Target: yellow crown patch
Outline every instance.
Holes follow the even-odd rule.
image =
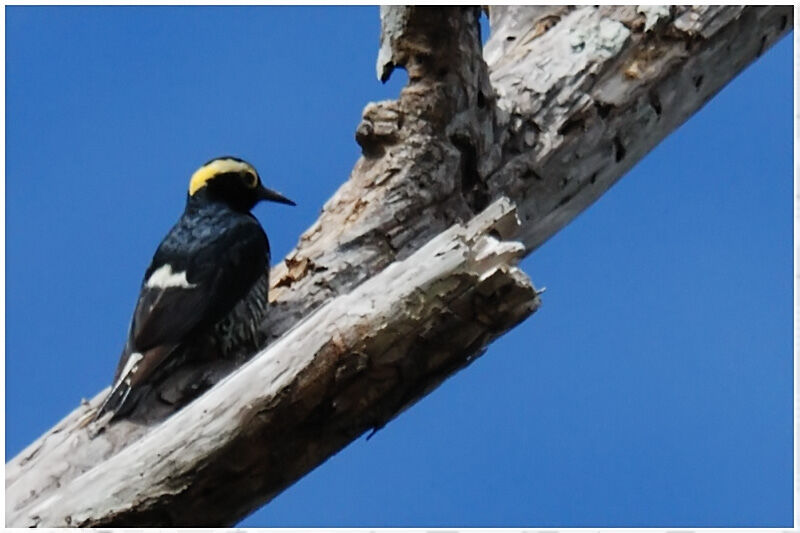
[[[250,172],[253,176],[254,186],[257,185],[257,174],[254,168],[249,164],[243,161],[232,159],[223,158],[213,160],[200,168],[192,175],[189,186],[189,196],[193,195],[199,190],[206,186],[209,180],[220,174],[235,172]]]

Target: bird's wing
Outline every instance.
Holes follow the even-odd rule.
[[[263,231],[256,221],[255,226],[247,226],[227,231],[222,242],[218,241],[207,249],[195,248],[189,257],[182,257],[173,250],[158,249],[143,285],[133,315],[128,340],[119,362],[110,398],[120,388],[133,388],[145,382],[176,348],[197,332],[211,326],[226,315],[247,293],[259,277],[264,273],[268,263],[268,245]],[[111,407],[104,410],[120,410],[121,404],[115,409]]]
[[[140,350],[146,350],[159,345],[180,342],[199,327],[211,326],[227,314],[248,291],[266,268],[268,248],[265,235],[254,219],[252,224],[234,227],[218,237],[211,245],[196,248],[182,254],[165,249],[157,253],[145,279],[134,313],[130,335],[133,347]]]

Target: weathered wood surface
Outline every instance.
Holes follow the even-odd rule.
[[[271,271],[273,308],[264,332],[275,340],[320,306],[350,291],[460,221],[470,220],[494,199],[506,195],[517,205],[522,224],[519,237],[528,254],[600,196],[640,158],[792,27],[792,6],[623,7],[490,7],[492,36],[481,51],[476,8],[411,8],[399,6],[381,9],[382,35],[376,72],[384,80],[398,65],[409,72],[409,83],[397,100],[368,104],[355,134],[363,152],[349,179],[326,204],[318,221],[302,235],[296,249]],[[107,459],[143,436],[153,425],[152,421],[115,423],[93,439],[77,424],[88,408],[84,405],[8,463],[6,472],[7,524],[32,524],[32,511],[51,497],[60,498],[75,478],[103,461],[95,476],[107,471]],[[231,523],[275,494],[248,490],[249,482],[223,477],[236,507],[224,498],[185,522],[172,522],[169,513],[117,513],[111,523],[162,524]],[[360,433],[315,446],[285,451],[286,470],[271,472],[273,486],[286,486]],[[379,401],[372,383],[356,375],[369,417],[349,420],[352,429],[378,426],[397,413],[398,405]],[[439,383],[445,376],[414,375],[396,386],[413,402]],[[244,454],[270,461],[263,443],[254,440]],[[163,426],[176,427],[176,416]]]
[[[521,244],[497,239],[518,229],[515,211],[508,201],[500,200],[465,225],[454,225],[403,261],[396,262],[354,290],[331,300],[231,376],[104,464],[75,479],[52,496],[25,512],[25,517],[10,516],[10,522],[25,525],[71,526],[175,524],[223,524],[252,510],[265,495],[273,495],[316,465],[318,453],[330,454],[367,429],[384,424],[383,413],[395,413],[418,397],[407,393],[401,382],[435,384],[479,354],[492,338],[526,318],[538,305],[538,297],[527,277],[514,265],[525,249]]]

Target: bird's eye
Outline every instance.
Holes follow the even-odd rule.
[[[246,172],[245,175],[245,182],[248,187],[252,188],[256,188],[258,184],[258,178],[255,174],[250,172]]]

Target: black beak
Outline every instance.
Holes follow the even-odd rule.
[[[273,190],[267,188],[260,184],[259,183],[258,195],[261,200],[265,200],[289,205],[293,206],[297,205],[293,201],[289,199],[277,192]]]

